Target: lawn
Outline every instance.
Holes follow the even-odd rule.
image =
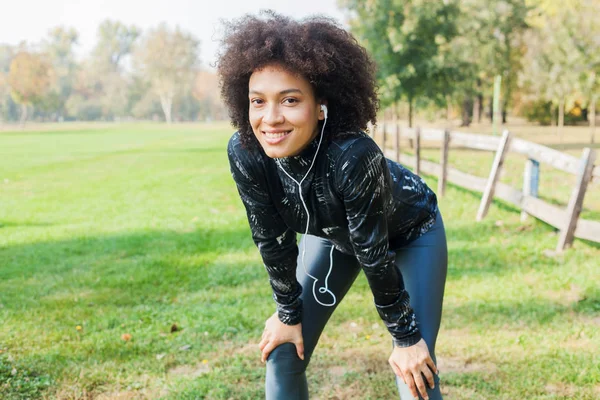
[[[264,399],[263,382],[265,372],[257,346],[266,319],[274,312],[268,278],[250,235],[246,217],[229,172],[225,148],[232,129],[225,123],[207,124],[94,124],[38,126],[24,131],[0,131],[0,399]],[[532,218],[522,224],[517,208],[495,201],[485,221],[474,222],[481,195],[450,185],[440,203],[447,229],[450,260],[442,326],[437,347],[442,388],[448,399],[598,399],[600,393],[600,245],[576,240],[572,249],[560,255],[553,254],[559,236],[553,228]],[[326,328],[308,369],[311,399],[397,399],[389,364],[390,337],[377,315],[366,280],[362,273]],[[450,151],[450,164],[486,177],[493,157],[491,153]],[[566,204],[570,191],[568,183],[542,168],[541,195],[558,204]],[[585,202],[584,218],[600,220],[600,198],[597,185],[591,187]],[[515,159],[515,167],[508,168],[503,180],[520,188],[521,161]],[[423,155],[434,160],[439,152],[431,148]],[[435,177],[425,177],[432,188],[438,187]]]

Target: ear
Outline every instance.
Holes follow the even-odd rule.
[[[327,117],[326,112],[327,109],[323,110],[324,109],[320,106],[325,105],[323,106],[327,107],[327,102],[323,100],[318,102],[319,111],[318,120],[323,120]]]

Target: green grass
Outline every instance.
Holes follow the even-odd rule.
[[[228,170],[225,147],[232,130],[225,124],[199,125],[85,125],[0,133],[0,399],[50,398],[69,399],[113,398],[122,399],[262,399],[264,371],[257,345],[265,321],[274,310],[267,275],[251,240],[245,214]],[[559,238],[553,228],[533,219],[521,224],[518,209],[494,201],[487,218],[479,224],[474,221],[480,195],[450,185],[440,204],[448,231],[450,261],[442,327],[437,348],[443,391],[448,399],[594,399],[600,397],[600,290],[598,285],[600,246],[576,240],[573,248],[562,255],[551,254]],[[396,396],[389,364],[390,338],[374,309],[366,280],[362,273],[326,328],[310,366],[308,376],[312,399],[390,399]],[[493,156],[451,153],[451,163],[469,163],[486,177]],[[600,219],[597,196],[586,197],[586,219]],[[562,203],[568,198],[568,189],[549,189],[543,183],[540,191]],[[502,179],[519,179],[518,170]],[[436,179],[427,177],[428,183],[435,189]]]

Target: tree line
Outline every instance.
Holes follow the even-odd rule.
[[[220,101],[217,77],[213,71],[201,67],[199,54],[200,41],[188,32],[162,24],[143,33],[137,26],[128,26],[118,21],[106,20],[98,26],[96,44],[89,55],[81,61],[76,60],[74,49],[78,42],[79,35],[74,29],[61,26],[51,29],[42,41],[34,44],[22,43],[16,46],[0,44],[0,121],[26,121],[29,117],[41,121],[96,120],[111,121],[133,119],[147,119],[171,121],[222,119],[226,118],[226,111]]]
[[[497,76],[501,77],[501,105],[502,121],[506,122],[508,112],[513,111],[543,124],[554,123],[561,127],[565,122],[588,121],[594,127],[596,105],[600,91],[600,25],[597,20],[600,13],[600,0],[594,0],[427,0],[338,0],[338,4],[348,12],[352,32],[374,57],[378,65],[378,79],[383,107],[394,107],[399,104],[408,104],[408,124],[412,125],[414,109],[461,109],[462,125],[468,125],[473,121],[479,122],[484,114],[490,115],[494,82]]]
[[[376,60],[380,97],[384,108],[396,110],[403,106],[411,126],[415,109],[448,116],[451,110],[459,110],[463,125],[481,121],[484,115],[491,116],[493,81],[501,76],[501,117],[505,123],[510,113],[523,115],[536,122],[561,126],[566,123],[589,121],[593,129],[600,86],[600,26],[595,19],[600,13],[600,0],[397,0],[338,0],[338,5],[347,11],[350,29]],[[0,45],[0,120],[13,121],[31,118],[44,121],[149,119],[169,121],[223,119],[227,116],[219,97],[218,80],[213,71],[201,68],[199,57],[200,41],[191,34],[162,24],[143,33],[136,26],[127,26],[117,21],[106,20],[99,26],[95,47],[85,59],[76,62],[74,51],[79,35],[73,28],[59,27],[52,29],[40,44]]]

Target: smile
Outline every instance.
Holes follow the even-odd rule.
[[[275,144],[279,142],[289,135],[292,131],[274,132],[266,132],[262,131],[263,135],[265,136],[266,140],[269,144]]]

